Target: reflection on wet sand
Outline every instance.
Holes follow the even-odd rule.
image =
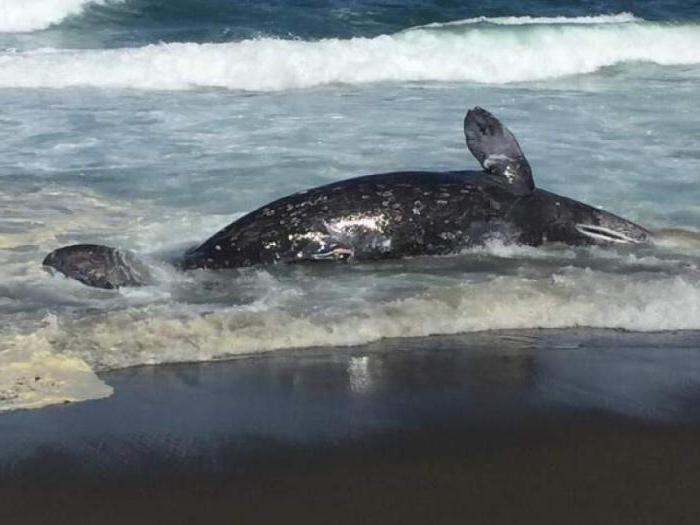
[[[109,373],[107,378],[116,388],[116,395],[109,399],[33,412],[10,413],[0,417],[0,462],[48,443],[85,453],[84,444],[105,441],[126,443],[138,436],[140,446],[151,452],[177,443],[181,454],[196,454],[211,446],[211,440],[233,439],[240,443],[255,443],[262,440],[291,443],[335,442],[379,433],[482,423],[505,425],[548,414],[597,412],[660,423],[700,423],[700,339],[697,333],[635,334],[612,331],[584,329],[489,333],[382,341],[362,347],[287,351],[265,356],[212,363],[133,368]]]

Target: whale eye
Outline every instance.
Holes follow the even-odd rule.
[[[578,232],[590,238],[600,242],[604,242],[623,243],[627,244],[632,243],[638,243],[639,241],[623,233],[612,230],[601,226],[585,224],[576,224],[575,227]]]

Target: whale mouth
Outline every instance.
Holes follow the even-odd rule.
[[[586,236],[599,242],[626,244],[639,244],[645,241],[630,236],[624,233],[600,226],[587,224],[578,224],[574,226],[578,232]]]

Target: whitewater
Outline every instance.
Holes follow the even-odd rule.
[[[696,137],[700,124],[700,16],[688,16],[687,6],[667,13],[652,2],[632,13],[614,3],[599,13],[534,0],[516,13],[496,2],[493,9],[408,2],[401,10],[370,2],[339,8],[334,2],[301,10],[294,2],[271,2],[268,12],[234,9],[224,0],[195,6],[189,0],[149,1],[0,0],[0,411],[102,398],[114,392],[99,376],[104,371],[139,365],[227,359],[295,348],[359,345],[384,338],[501,330],[538,330],[590,327],[656,334],[657,340],[682,329],[700,342],[700,151]],[[538,186],[620,214],[653,230],[656,244],[642,248],[516,247],[497,243],[454,256],[336,267],[275,267],[223,272],[178,272],[163,262],[264,203],[294,191],[363,174],[410,169],[440,170],[477,169],[461,134],[465,109],[477,105],[493,110],[513,130],[530,161]],[[145,257],[158,279],[154,286],[114,291],[92,289],[44,271],[39,262],[52,249],[83,241],[131,249]]]
[[[561,21],[549,24],[516,18],[485,25],[463,24],[419,28],[373,38],[329,39],[310,41],[264,38],[222,44],[164,43],[135,48],[99,50],[62,50],[49,48],[21,52],[13,51],[0,54],[0,87],[37,88],[94,87],[100,88],[170,90],[213,87],[249,91],[277,91],[337,84],[357,85],[374,82],[414,82],[419,81],[503,83],[541,80],[594,72],[609,66],[639,62],[667,65],[700,64],[700,24],[668,24],[629,20],[566,24]]]
[[[90,4],[104,3],[105,0],[4,0],[0,6],[0,32],[30,32],[45,29],[64,20],[69,17],[79,15]]]

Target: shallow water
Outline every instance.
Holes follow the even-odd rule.
[[[0,408],[10,409],[107,395],[111,392],[92,372],[141,364],[216,359],[283,348],[359,344],[387,337],[494,330],[584,326],[642,331],[700,330],[700,146],[696,138],[700,125],[700,11],[674,2],[647,2],[638,12],[623,2],[576,3],[567,8],[543,1],[509,6],[505,1],[443,7],[438,3],[313,3],[273,2],[244,7],[217,0],[195,9],[193,2],[47,0],[30,4],[9,0],[0,11],[0,257]],[[492,110],[515,132],[534,170],[536,185],[615,212],[656,231],[657,245],[643,248],[524,248],[494,244],[456,256],[365,265],[247,269],[241,271],[176,273],[160,261],[203,239],[241,215],[270,200],[301,189],[362,174],[407,169],[477,169],[463,142],[462,120],[466,108],[476,105]],[[93,242],[131,249],[151,257],[159,281],[156,286],[117,292],[91,289],[43,271],[39,262],[51,249],[78,242]]]

